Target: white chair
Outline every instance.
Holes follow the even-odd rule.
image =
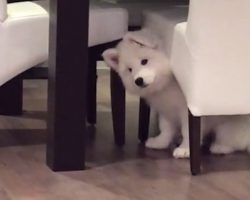
[[[0,47],[1,45],[0,54],[0,64],[1,68],[0,75],[0,85],[2,85],[14,77],[26,70],[46,60],[48,56],[48,24],[49,20],[48,13],[42,7],[35,3],[31,2],[27,2],[8,4],[7,5],[6,0],[0,0]]]
[[[22,100],[19,90],[21,89],[22,83],[21,79],[12,79],[15,77],[30,68],[45,61],[48,56],[48,34],[49,20],[48,13],[38,4],[30,2],[7,4],[6,0],[0,0],[0,67],[1,65],[0,72],[0,114],[16,114],[20,112],[20,109],[14,110],[22,105]]]
[[[173,43],[171,61],[174,73],[185,95],[190,113],[189,117],[190,125],[191,169],[193,174],[200,173],[200,152],[199,148],[200,128],[200,116],[211,115],[225,115],[250,114],[250,94],[248,91],[250,87],[250,81],[249,77],[250,71],[250,42],[249,38],[250,30],[250,1],[246,0],[236,1],[219,0],[215,1],[203,0],[190,0],[189,18],[186,23],[176,25]]]
[[[0,113],[10,115],[17,114],[21,114],[22,108],[22,79],[13,78],[32,67],[44,62],[48,59],[48,49],[49,17],[48,13],[49,7],[49,0],[28,2],[20,2],[7,4],[6,0],[0,0],[0,63],[1,67],[0,76],[0,86],[7,83],[0,88]],[[126,10],[115,5],[96,0],[92,0],[90,4],[89,29],[89,54],[88,87],[88,104],[87,108],[88,112],[88,122],[92,124],[96,124],[96,62],[101,59],[102,52],[107,48],[116,44],[119,39],[121,39],[128,29],[128,14]],[[115,132],[115,139],[117,144],[124,144],[125,124],[125,98],[123,94],[118,95],[122,90],[122,85],[116,74],[112,73],[111,77],[113,84],[111,84],[112,94],[113,119]],[[33,68],[31,76],[36,75],[35,78],[40,76],[41,68]],[[25,73],[25,77],[30,76],[29,73]],[[48,70],[44,68],[43,72]],[[44,72],[41,77],[44,78]]]
[[[96,65],[97,61],[102,59],[101,56],[102,53],[105,49],[115,45],[123,36],[127,32],[128,28],[128,15],[127,10],[113,4],[96,0],[90,0],[89,21],[89,39],[88,43],[89,49],[88,88],[88,94],[87,119],[90,124],[96,124]],[[43,1],[35,1],[49,11],[49,0],[45,0]],[[121,89],[120,84],[112,84],[111,87],[113,93]],[[112,77],[117,75],[112,73],[111,78],[113,81],[113,78],[118,81],[116,76],[116,78]],[[45,73],[39,74],[37,75],[43,78]],[[117,118],[113,119],[118,122]],[[112,88],[113,86],[116,88]]]
[[[250,32],[250,1],[246,0],[238,1],[219,0],[215,1],[205,0],[190,0],[189,14],[186,22],[177,24],[173,32],[172,41],[166,48],[170,49],[169,54],[173,71],[184,93],[190,113],[189,114],[190,145],[191,157],[191,171],[194,175],[200,173],[200,117],[210,115],[225,115],[250,114],[250,94],[248,91],[250,87],[250,81],[249,77],[250,71],[250,42],[249,38]],[[166,17],[164,21],[166,22],[170,19]]]
[[[88,83],[88,87],[87,100],[88,104],[87,109],[87,119],[90,124],[96,124],[96,68],[96,64],[98,60],[102,60],[101,56],[104,50],[111,47],[115,46],[118,42],[128,30],[128,14],[127,10],[115,5],[109,3],[103,2],[96,0],[90,1],[89,31],[89,48]],[[122,146],[125,142],[125,91],[118,75],[111,70],[111,85],[110,83],[111,91],[111,101],[113,122],[115,143]]]
[[[98,1],[107,2],[112,2],[112,4],[118,6],[127,10],[128,11],[129,19],[129,27],[132,29],[137,29],[141,27],[142,26],[144,21],[144,17],[143,12],[146,10],[158,10],[166,8],[172,5],[178,5],[187,4],[188,0],[100,0]]]

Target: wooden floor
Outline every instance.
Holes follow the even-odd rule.
[[[0,200],[115,200],[126,200],[130,199],[145,200],[229,200],[245,200],[250,198],[250,156],[243,154],[238,154],[222,157],[207,155],[203,157],[203,175],[196,177],[189,176],[189,160],[174,160],[169,151],[156,151],[144,149],[142,145],[138,145],[137,138],[137,122],[138,102],[136,98],[129,97],[127,109],[127,145],[122,149],[115,147],[113,143],[109,98],[109,81],[107,75],[101,73],[99,77],[98,106],[98,123],[96,129],[90,127],[89,132],[87,154],[87,163],[88,169],[84,171],[56,173],[49,170],[45,164],[46,108],[46,81],[25,81],[24,104],[24,114],[20,117],[7,117],[1,116],[0,123]],[[151,133],[156,129],[151,128]]]

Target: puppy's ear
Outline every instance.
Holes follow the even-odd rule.
[[[128,32],[123,38],[123,40],[128,42],[136,44],[142,46],[154,49],[158,49],[159,47],[159,42],[155,35],[152,34],[149,30],[143,29],[139,31]]]
[[[110,67],[116,71],[118,70],[119,58],[118,52],[117,49],[113,48],[109,49],[108,49],[103,52],[102,57],[103,57],[106,64]]]

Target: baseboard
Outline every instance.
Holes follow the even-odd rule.
[[[98,61],[97,66],[97,73],[100,74],[109,74],[110,72],[110,68],[108,67],[107,66],[103,61]]]
[[[21,77],[24,79],[47,79],[48,77],[48,73],[47,62],[46,64],[42,64],[32,68],[22,73]],[[109,74],[110,72],[110,68],[102,61],[98,61],[97,66],[97,73],[100,75]]]

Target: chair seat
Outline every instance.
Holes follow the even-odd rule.
[[[14,18],[18,18],[18,19],[30,17],[43,15],[47,15],[47,13],[46,9],[40,7],[42,6],[36,3],[30,2],[22,2],[20,3],[12,3],[8,4],[7,8],[8,18],[10,18],[12,21]],[[43,4],[43,1],[41,1],[41,4]]]
[[[128,29],[128,14],[126,10],[127,9],[120,8],[108,3],[97,2],[93,1],[95,2],[91,2],[90,6],[89,27],[89,41],[88,43],[90,47],[93,46],[121,39]]]
[[[90,1],[89,25],[89,39],[88,43],[89,47],[95,46],[97,45],[106,43],[120,39],[121,39],[128,29],[128,14],[126,10],[127,9],[121,8],[111,3],[97,1],[93,0],[94,1]],[[49,2],[48,0],[46,1],[37,1],[38,4],[42,6],[47,10],[49,9]]]
[[[48,56],[48,26],[49,20],[48,13],[42,7],[37,4],[30,2],[20,2],[20,3],[7,4],[7,17],[4,21],[0,23],[0,44],[1,48],[0,57],[1,72],[0,77],[0,86],[17,75],[33,66],[45,61]]]
[[[141,27],[142,26],[144,21],[143,12],[145,10],[161,10],[165,9],[174,4],[176,5],[185,3],[186,2],[175,0],[176,1],[166,0],[165,1],[159,0],[120,0],[122,1],[116,0],[101,0],[99,1],[108,2],[113,2],[113,5],[115,5],[125,9],[128,11],[129,19],[129,26]]]
[[[237,56],[228,56],[225,60],[222,54],[218,53],[219,47],[215,48],[210,47],[211,40],[197,50],[194,50],[194,45],[197,44],[200,38],[195,38],[196,43],[187,38],[187,25],[186,20],[188,11],[187,8],[181,6],[166,9],[163,11],[145,11],[145,28],[149,29],[163,40],[163,48],[170,59],[173,71],[183,91],[189,108],[192,114],[196,116],[207,115],[218,115],[245,114],[249,114],[250,106],[248,106],[249,96],[245,94],[250,85],[248,76],[249,72],[245,73],[239,72],[235,73],[235,66],[239,65],[249,70],[243,60],[238,59],[246,54],[237,54]],[[228,66],[227,71],[221,70],[220,66]],[[209,53],[204,53],[203,49],[208,49]],[[237,76],[241,81],[233,81]],[[230,43],[227,43],[222,45],[218,43],[224,47]],[[217,59],[211,59],[211,55],[215,58]],[[232,91],[234,91],[234,95],[232,95]],[[227,51],[223,49],[225,53]]]
[[[188,6],[171,6],[166,9],[167,8],[156,9],[152,9],[143,11],[144,21],[144,28],[148,29],[149,30],[160,38],[162,42],[161,46],[164,50],[166,54],[168,57],[170,56],[173,38],[173,36],[175,25],[179,23],[187,20],[188,10]]]

